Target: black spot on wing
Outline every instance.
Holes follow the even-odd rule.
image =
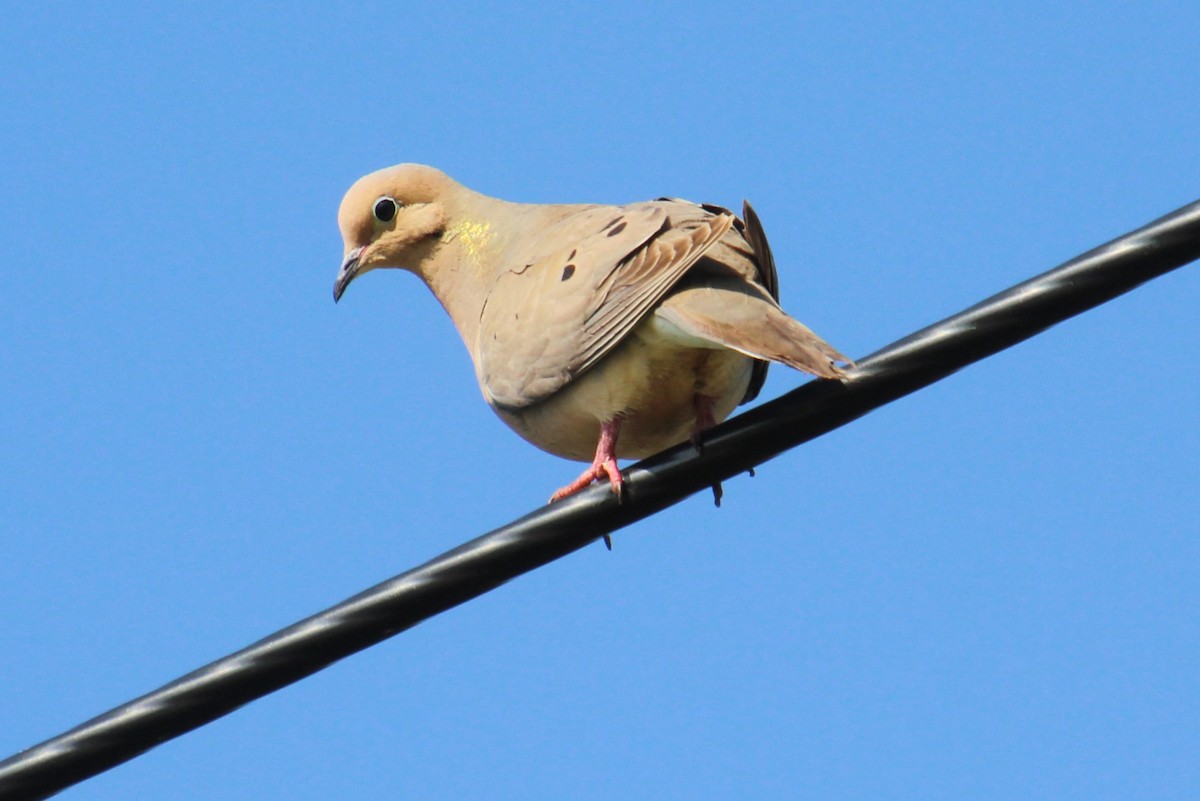
[[[607,232],[607,236],[611,237],[617,235],[623,231],[626,227],[627,223],[623,221]]]
[[[564,269],[560,280],[565,281],[572,277],[574,273],[576,268],[574,264],[567,264]]]

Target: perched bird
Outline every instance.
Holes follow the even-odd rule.
[[[522,204],[500,200],[470,190],[432,167],[406,163],[369,174],[352,185],[341,204],[337,218],[346,249],[333,291],[336,302],[354,279],[377,267],[403,268],[418,274],[450,315],[471,356],[483,395],[501,419],[525,439],[552,454],[592,464],[578,479],[554,493],[551,502],[606,478],[620,498],[622,485],[617,456],[641,458],[700,434],[759,393],[772,360],[826,379],[846,377],[836,363],[850,360],[779,308],[777,272],[760,221],[747,203],[741,220],[723,208],[667,198],[622,206]]]

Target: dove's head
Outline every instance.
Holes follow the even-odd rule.
[[[339,208],[338,221],[344,243],[344,258],[333,288],[335,303],[355,277],[377,267],[394,267],[419,270],[422,262],[431,255],[448,223],[449,215],[444,201],[461,188],[445,174],[433,168],[415,164],[402,164],[369,174],[360,179],[348,190]]]

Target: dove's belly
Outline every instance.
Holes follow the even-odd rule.
[[[749,383],[753,361],[741,353],[687,336],[653,314],[648,317],[608,356],[547,400],[516,412],[497,409],[499,416],[522,437],[542,449],[564,458],[590,462],[594,455],[602,422],[621,414],[623,420],[616,451],[623,458],[643,458],[691,437],[696,418],[695,396],[700,393],[713,399],[715,422],[723,421],[741,401]]]

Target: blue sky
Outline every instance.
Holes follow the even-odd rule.
[[[921,4],[919,11],[852,2],[804,9],[790,3],[539,5],[419,3],[176,7],[51,2],[10,10],[0,33],[0,258],[6,278],[0,301],[0,752],[35,743],[526,512],[579,470],[520,441],[481,402],[466,353],[434,299],[410,275],[371,273],[335,307],[329,293],[342,252],[334,217],[343,191],[362,173],[403,160],[432,163],[477,190],[519,201],[625,202],[668,194],[736,207],[747,196],[762,216],[780,265],[783,305],[849,355],[861,355],[1200,196],[1200,84],[1196,80],[1196,4]],[[1200,783],[1200,492],[1196,312],[1200,277],[1193,266],[1166,277],[728,483],[720,511],[702,496],[582,551],[69,791],[71,799],[584,798],[1193,798]],[[775,397],[804,379],[776,367],[762,396]]]

